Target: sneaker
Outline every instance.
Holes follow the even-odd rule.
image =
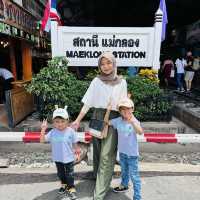
[[[66,191],[66,186],[61,186],[59,190],[58,189],[58,194],[64,194]]]
[[[183,89],[179,92],[185,92],[185,90]]]
[[[117,193],[124,192],[128,191],[129,188],[121,185],[119,186],[114,188],[113,191],[113,192]]]
[[[77,199],[76,190],[75,188],[71,188],[67,190],[68,197],[72,200],[73,200]]]

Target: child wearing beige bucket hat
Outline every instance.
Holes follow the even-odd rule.
[[[137,138],[136,134],[142,134],[143,130],[140,124],[140,123],[133,114],[134,110],[134,105],[133,101],[129,98],[128,97],[120,100],[117,107],[121,116],[117,118],[113,119],[108,122],[110,126],[111,124],[116,130],[117,128],[118,140],[118,149],[120,161],[121,169],[121,184],[117,187],[116,187],[112,190],[117,193],[127,191],[128,189],[129,177],[133,183],[134,187],[133,189],[134,191],[134,195],[133,199],[136,200],[141,200],[141,182],[138,167],[138,160],[139,154]]]

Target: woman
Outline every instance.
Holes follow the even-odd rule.
[[[194,72],[193,65],[194,59],[192,55],[192,52],[190,51],[188,52],[187,53],[186,60],[187,64],[185,68],[185,77],[184,77],[186,85],[186,91],[189,92],[191,91],[192,82],[194,77]]]
[[[174,68],[174,64],[172,60],[169,58],[165,60],[163,65],[164,79],[166,88],[168,88],[169,84],[169,81],[171,77],[171,72]]]
[[[105,52],[99,57],[98,64],[100,74],[93,79],[89,87],[82,100],[84,104],[77,118],[73,123],[74,126],[78,127],[81,121],[90,108],[94,108],[93,117],[98,120],[103,120],[105,115],[107,107],[111,100],[112,107],[110,115],[110,120],[119,116],[117,109],[117,105],[120,99],[127,96],[127,85],[126,81],[117,75],[117,69],[116,62],[115,58],[111,52]],[[103,200],[106,193],[109,189],[110,184],[112,177],[115,162],[116,158],[117,144],[117,134],[114,133],[113,127],[109,126],[108,133],[106,138],[100,139],[93,137],[93,164],[94,176],[96,179],[96,184],[94,194],[94,200]]]

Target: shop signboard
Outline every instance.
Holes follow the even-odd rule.
[[[16,37],[27,40],[34,43],[38,43],[38,36],[36,36],[33,34],[31,34],[22,30],[19,29],[13,26],[11,26],[8,24],[6,24],[2,22],[0,22],[0,33],[1,33],[11,36]]]
[[[2,22],[0,22],[0,33],[6,34],[7,35],[11,35],[11,26]]]
[[[8,0],[0,0],[0,21],[5,23],[23,30],[30,33],[31,32],[35,32],[36,28],[36,18],[29,13],[21,7],[14,3]]]
[[[0,0],[0,19],[3,19],[4,17],[4,5],[3,0]]]

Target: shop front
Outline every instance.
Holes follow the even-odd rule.
[[[5,92],[2,83],[3,79],[1,76],[0,83],[0,101],[1,109],[4,107],[7,114],[7,120],[5,115],[2,120],[0,115],[0,122],[10,127],[13,127],[27,115],[33,111],[33,97],[24,90],[24,84],[30,81],[32,77],[32,50],[39,42],[39,35],[37,29],[37,18],[36,18],[26,10],[21,7],[17,4],[10,1],[4,0],[0,0],[0,68],[4,68],[8,70],[13,74],[14,80],[12,83],[13,89]],[[4,97],[4,92],[5,94],[5,100]]]

